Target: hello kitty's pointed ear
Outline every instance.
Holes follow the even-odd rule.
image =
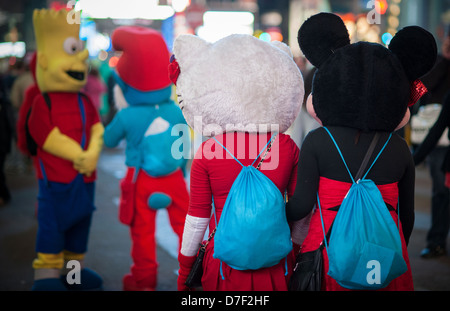
[[[182,72],[183,67],[187,67],[191,62],[200,57],[201,52],[210,46],[211,44],[199,37],[195,35],[188,34],[184,34],[178,36],[175,40],[173,46],[173,50],[174,56],[178,63]]]
[[[291,51],[290,47],[286,44],[282,42],[278,41],[272,41],[271,44],[288,54],[291,57],[293,57],[292,51]]]
[[[310,17],[310,18],[303,23],[298,32],[298,42],[302,51],[309,62],[318,68],[338,49],[350,44],[350,38],[346,26],[340,17],[331,13],[320,13]]]

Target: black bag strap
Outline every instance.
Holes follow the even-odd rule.
[[[49,96],[48,93],[44,92],[43,94],[42,92],[42,95],[49,110],[51,110],[51,101]]]
[[[209,243],[214,236],[217,228],[216,226],[213,231],[210,233],[208,238],[205,243],[201,243],[200,248],[201,249],[206,250],[206,248]]]
[[[361,166],[356,175],[355,180],[356,181],[358,181],[363,175],[368,163],[371,156],[372,155],[380,136],[379,132],[377,132],[373,138],[371,143],[363,160]]]
[[[276,138],[277,134],[275,134],[271,140],[270,143],[267,148],[263,156],[257,166],[256,169],[259,169],[266,157],[271,148],[273,143]]]
[[[379,132],[376,132],[368,149],[362,162],[357,174],[356,173],[355,181],[358,181],[362,176],[367,166],[371,156],[373,153],[378,141],[380,136]],[[322,250],[325,247],[326,243],[329,239],[334,222],[334,219],[333,222],[330,227],[324,239],[321,243],[319,248]]]
[[[325,247],[326,243],[327,240],[328,242],[331,234],[331,230],[334,223],[334,219],[333,222],[330,227],[327,233],[325,238],[324,239],[320,244],[319,248],[321,251]]]

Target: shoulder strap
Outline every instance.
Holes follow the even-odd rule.
[[[264,154],[261,158],[261,159],[256,168],[257,169],[259,169],[266,157],[271,148],[274,141],[277,135],[277,133],[274,133],[271,138],[264,148],[261,151],[257,158],[253,161],[252,166],[261,154],[262,153],[265,148],[266,150]],[[266,148],[267,146],[267,150]]]
[[[50,111],[51,108],[51,101],[49,96],[48,93],[42,93],[44,99],[47,106]]]
[[[328,230],[328,232],[325,232],[325,227],[320,202],[319,195],[317,192],[317,206],[319,210],[322,228],[324,239],[321,243],[319,247],[320,250],[323,250],[324,247],[328,248],[327,241],[330,236],[332,227],[334,223],[334,219],[333,222]]]
[[[82,102],[82,97],[84,97],[82,93],[78,93],[78,101],[80,112],[82,124],[82,137],[81,146],[84,150],[84,148],[86,144],[86,113],[84,107],[83,100]],[[39,163],[44,180],[48,185],[48,182],[45,170],[43,163],[41,159],[39,159]],[[44,99],[49,110],[51,109],[51,101],[49,95],[46,93],[42,93]]]
[[[370,158],[379,139],[379,133],[376,133],[369,147],[360,167],[356,176],[354,179],[350,171],[340,150],[334,138],[329,130],[325,127],[324,128],[327,132],[332,140],[344,164],[351,179],[354,184],[357,180],[361,179],[361,175],[362,175],[367,165]],[[386,142],[382,148],[362,179],[364,179],[367,175],[389,142],[391,137],[392,137],[392,133],[391,132]]]
[[[88,95],[82,92],[79,92],[80,95],[83,99],[91,101],[90,100],[90,99]]]
[[[86,126],[86,113],[82,97],[81,93],[78,93],[78,101],[80,112],[81,119],[82,123],[82,137],[81,144],[80,144],[83,149],[85,149],[87,143]]]
[[[254,166],[253,165],[259,157],[260,157],[264,150],[266,150],[266,152],[264,156],[259,163],[257,168],[259,168],[268,152],[270,150],[272,143],[274,140],[277,134],[276,132],[275,134],[273,134],[271,138],[257,156],[250,166]],[[238,162],[240,165],[244,167],[244,166],[228,149],[214,137],[213,138],[226,152],[232,156],[234,160]]]
[[[238,162],[243,168],[244,166],[230,151],[226,148],[224,148],[226,147],[215,138],[217,137],[213,137],[213,138],[226,152],[232,156],[234,160]]]
[[[355,179],[358,181],[363,173],[373,152],[376,145],[379,139],[380,134],[377,132],[374,137],[368,149],[360,167],[357,174]],[[330,237],[332,226],[333,228],[334,220],[327,232],[325,232],[325,228],[321,209],[320,200],[317,192],[317,204],[319,209],[324,239],[319,248],[322,249],[325,247],[328,248],[327,241]],[[365,178],[381,154],[384,150],[390,140],[392,133],[390,133],[389,137],[373,162],[362,179],[366,179]],[[348,168],[340,150],[338,147],[336,142],[328,129],[324,127],[330,136],[334,143],[351,177],[353,182],[354,182],[353,178]]]
[[[343,162],[352,181],[352,183],[355,183],[355,181],[350,171],[342,154],[341,151],[338,146],[337,143],[329,130],[325,127],[323,127],[327,132],[332,140]]]
[[[380,156],[382,152],[383,152],[390,140],[392,136],[392,134],[391,132],[388,138],[383,146],[377,156],[374,160],[369,168],[365,174],[362,179],[365,179],[371,169]]]
[[[356,175],[355,180],[358,181],[362,176],[367,166],[369,160],[379,139],[380,134],[378,133],[380,132],[376,132],[374,137],[373,138],[371,143],[363,160],[359,170]]]

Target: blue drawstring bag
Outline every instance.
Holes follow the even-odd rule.
[[[285,212],[285,202],[282,194],[273,182],[261,172],[252,166],[274,137],[274,135],[250,166],[244,166],[221,144],[216,140],[242,167],[230,190],[221,215],[219,225],[216,220],[216,232],[214,238],[214,252],[213,257],[228,264],[232,268],[238,270],[254,270],[275,265],[285,258],[292,249],[292,243],[288,224]]]
[[[326,245],[329,261],[329,268],[328,275],[334,279],[343,287],[356,290],[376,290],[386,287],[393,280],[407,271],[407,266],[403,258],[401,240],[399,230],[388,210],[379,190],[373,181],[365,178],[368,173],[381,154],[391,138],[392,133],[362,179],[355,182],[350,172],[339,148],[329,130],[325,128],[333,141],[344,163],[353,183],[349,191],[345,197],[334,220],[329,241]],[[325,232],[322,217],[322,224],[325,237]],[[320,201],[318,203],[320,209]]]

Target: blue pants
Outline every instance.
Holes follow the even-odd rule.
[[[94,204],[94,195],[95,183],[84,183],[83,176],[78,174],[76,178],[69,184],[60,183],[42,180],[39,180],[38,209],[38,228],[36,246],[36,251],[40,253],[46,253],[55,254],[65,250],[80,254],[87,252],[87,244],[92,215],[95,209]]]

